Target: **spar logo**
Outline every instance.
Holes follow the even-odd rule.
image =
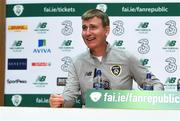
[[[113,22],[114,27],[112,31],[113,34],[117,36],[122,36],[120,35],[124,34],[124,32],[123,21],[119,20],[117,20]]]
[[[23,13],[24,9],[23,5],[15,5],[13,8],[14,14],[17,16],[19,16]]]

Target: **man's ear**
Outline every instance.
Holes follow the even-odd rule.
[[[105,34],[107,37],[110,31],[110,26],[106,26],[106,32]]]

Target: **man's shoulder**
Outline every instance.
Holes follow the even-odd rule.
[[[73,60],[74,62],[82,60],[87,59],[89,53],[86,51],[84,52],[83,52],[73,57]]]
[[[118,56],[129,57],[132,55],[129,51],[125,50],[121,50],[117,48],[112,46],[111,49],[110,54],[114,54]]]

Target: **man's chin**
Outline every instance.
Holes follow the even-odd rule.
[[[86,44],[89,49],[92,49],[96,47],[96,45],[92,43],[88,43],[90,44]]]

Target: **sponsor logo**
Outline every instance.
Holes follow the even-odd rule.
[[[148,68],[152,67],[148,65],[149,61],[149,59],[140,59],[140,63],[144,66]]]
[[[71,57],[67,56],[64,57],[60,60],[64,62],[65,63],[61,65],[61,70],[65,72],[68,72],[68,69],[72,61]]]
[[[27,59],[25,58],[14,58],[12,59],[8,59],[8,70],[26,70],[27,68]]]
[[[92,76],[92,71],[88,72],[87,73],[86,71],[85,76]]]
[[[176,77],[168,77],[165,82],[164,87],[165,85],[165,90],[168,91],[166,90],[171,91],[176,91],[177,90],[176,87],[177,87],[176,82]]]
[[[74,49],[74,47],[70,45],[72,45],[72,40],[64,40],[59,48],[60,49],[63,51],[72,51],[70,50]]]
[[[20,52],[25,48],[23,47],[22,46],[22,42],[24,41],[20,40],[15,40],[10,48],[13,52]]]
[[[23,13],[24,9],[23,5],[15,5],[13,8],[14,14],[17,16],[19,16]]]
[[[138,46],[138,52],[141,54],[147,54],[150,50],[149,41],[146,39],[142,39],[137,42],[141,44],[139,48]]]
[[[113,22],[114,27],[115,26],[112,31],[113,34],[117,36],[122,36],[120,35],[124,34],[124,32],[123,21],[119,20],[117,20]]]
[[[32,66],[51,66],[51,63],[49,62],[32,62]]]
[[[51,49],[49,48],[45,48],[46,46],[46,40],[44,39],[39,39],[38,42],[38,48],[35,48],[33,51],[33,53],[51,53]]]
[[[36,80],[33,84],[37,87],[45,87],[48,83],[46,81],[46,76],[38,76]]]
[[[14,106],[19,106],[22,100],[22,96],[20,95],[13,95],[11,99],[12,102]]]
[[[58,77],[57,80],[57,86],[65,86],[67,81],[67,77]]]
[[[121,65],[114,65],[110,67],[110,69],[111,73],[115,76],[119,76],[121,73],[122,69]]]
[[[152,30],[148,28],[149,26],[149,22],[141,22],[138,27],[138,28],[134,30],[141,34],[146,34],[150,31]]]
[[[26,84],[27,82],[27,80],[22,80],[18,79],[14,80],[7,79],[7,83],[10,84],[18,84],[18,83],[22,84]]]
[[[170,57],[166,59],[165,58],[165,62],[168,62],[168,66],[167,64],[165,67],[166,72],[170,73],[174,73],[177,69],[176,59],[174,57]]]
[[[39,34],[44,34],[50,30],[48,29],[47,28],[47,22],[39,22],[39,23],[34,31],[35,31]]]
[[[125,50],[125,47],[123,45],[124,41],[122,40],[115,40],[115,43],[114,41],[113,46],[119,49],[124,50]]]
[[[73,33],[72,22],[70,20],[66,20],[62,22],[62,24],[64,27],[63,29],[62,27],[61,33],[66,36],[68,36],[72,34]]]
[[[9,25],[8,28],[9,31],[14,31],[18,32],[27,30],[28,29],[28,25]]]
[[[170,20],[168,21],[164,24],[168,26],[165,30],[166,35],[171,36],[175,35],[177,32],[176,22],[174,20]]]
[[[180,48],[176,47],[177,42],[176,44],[176,40],[168,40],[165,45],[162,49],[166,51],[167,52],[177,52],[175,51],[179,49]]]

